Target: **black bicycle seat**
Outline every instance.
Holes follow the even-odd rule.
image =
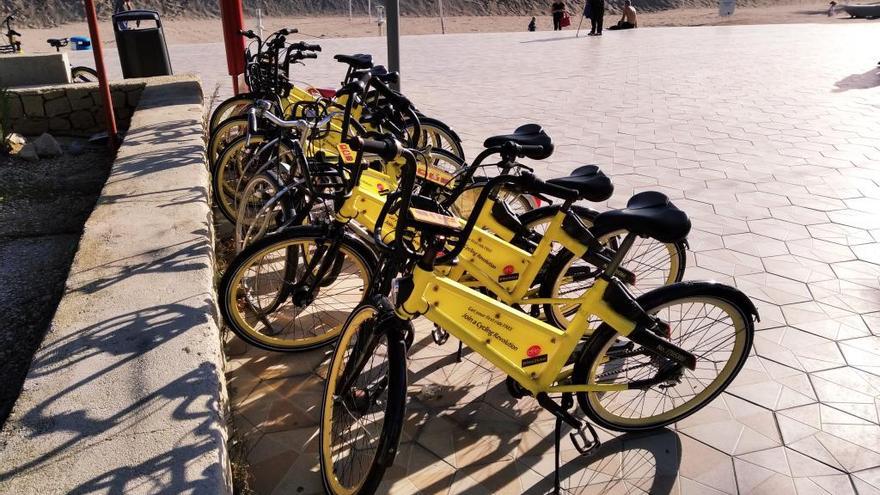
[[[598,238],[611,232],[628,231],[643,237],[653,238],[668,243],[681,241],[686,238],[691,228],[691,223],[686,213],[677,208],[664,193],[648,191],[634,195],[628,202],[626,208],[602,212],[594,219],[592,231]]]
[[[334,59],[342,63],[344,63],[355,69],[359,70],[371,68],[373,65],[372,55],[366,54],[361,54],[349,55],[339,54],[334,56]]]
[[[50,45],[50,46],[58,48],[61,47],[67,46],[69,42],[69,38],[64,38],[60,39],[48,39],[47,41]]]
[[[527,124],[519,127],[511,134],[494,136],[485,140],[484,147],[489,148],[503,145],[508,142],[513,142],[520,145],[537,146],[544,148],[539,152],[530,151],[525,153],[525,157],[537,160],[545,159],[551,155],[554,148],[550,136],[543,130],[542,126],[535,124]]]
[[[576,168],[568,177],[555,178],[546,181],[546,182],[578,191],[580,195],[578,199],[584,199],[593,202],[599,202],[604,201],[611,197],[614,187],[609,178],[595,165],[587,165]]]

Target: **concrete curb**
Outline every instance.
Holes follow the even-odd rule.
[[[203,100],[199,79],[192,77],[160,78],[147,84],[95,210],[87,222],[62,298],[47,336],[35,356],[22,392],[0,438],[0,493],[229,493],[231,486],[226,448],[224,380],[214,287],[213,236],[203,134]]]

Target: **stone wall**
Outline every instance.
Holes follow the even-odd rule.
[[[225,421],[226,399],[216,298],[210,184],[204,140],[203,96],[199,80],[192,76],[149,78],[96,206],[87,221],[50,329],[33,359],[23,390],[0,434],[0,494],[33,495],[82,493],[191,493],[224,495],[231,492]]]
[[[25,135],[37,135],[47,132],[57,135],[80,136],[89,136],[106,130],[103,104],[98,83],[78,83],[72,84],[9,89],[10,103],[9,121],[12,131]],[[133,112],[137,106],[146,83],[142,78],[111,83],[111,91],[118,128],[122,131],[128,129]]]

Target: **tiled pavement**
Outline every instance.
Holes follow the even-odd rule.
[[[472,157],[484,137],[532,120],[543,124],[558,145],[554,157],[536,166],[544,176],[560,175],[580,164],[595,162],[612,176],[617,190],[609,206],[621,206],[634,191],[663,190],[693,217],[686,279],[713,279],[737,285],[755,300],[762,315],[752,357],[731,388],[710,406],[668,431],[619,437],[603,432],[605,447],[593,458],[578,458],[564,440],[564,484],[574,493],[728,493],[817,494],[880,493],[880,142],[880,76],[877,26],[790,25],[711,28],[656,28],[574,40],[571,32],[411,37],[404,39],[404,90],[425,112],[449,122],[462,136]],[[527,399],[516,403],[507,394],[501,375],[470,354],[463,363],[454,363],[455,344],[439,347],[430,343],[426,323],[421,321],[418,347],[411,360],[409,411],[402,448],[382,490],[397,493],[543,493],[552,470],[552,418]],[[326,352],[286,355],[258,352],[232,340],[228,374],[236,427],[254,474],[253,485],[259,493],[315,493],[322,489],[317,471],[316,428],[322,384],[317,374]],[[332,85],[343,73],[328,57],[334,52],[384,52],[381,40],[326,40],[324,58],[299,72],[305,80]],[[211,46],[173,48],[209,81],[222,79],[222,58],[204,56],[223,48]]]

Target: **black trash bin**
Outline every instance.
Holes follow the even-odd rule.
[[[132,10],[119,13],[112,16],[114,30],[122,71],[124,78],[133,78],[168,75],[172,75],[172,70],[160,18],[158,12],[145,10]]]

